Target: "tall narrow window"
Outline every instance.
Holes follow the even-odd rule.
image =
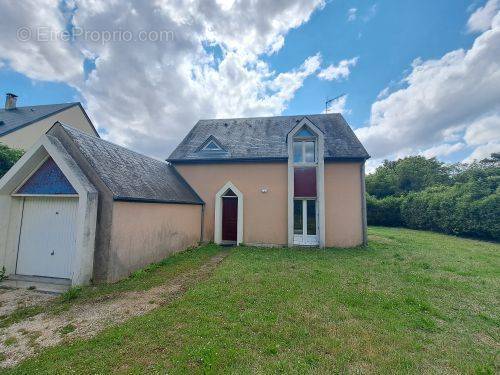
[[[312,163],[316,162],[316,145],[315,138],[311,132],[307,129],[303,128],[294,136],[293,149],[293,159],[294,163]]]

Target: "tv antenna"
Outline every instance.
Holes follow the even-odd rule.
[[[343,93],[331,99],[327,99],[325,102],[325,114],[329,113],[328,112],[328,109],[331,103],[345,96],[346,94],[347,93]]]

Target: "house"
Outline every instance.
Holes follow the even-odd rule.
[[[74,127],[86,133],[99,137],[97,132],[82,106],[79,102],[18,107],[17,102],[18,96],[8,92],[6,95],[5,107],[0,110],[0,142],[12,148],[27,150],[57,121],[70,124]]]
[[[204,120],[199,121],[174,151],[168,159],[205,202],[204,227],[204,240],[219,243],[243,243],[253,245],[302,245],[350,247],[366,243],[366,220],[364,190],[364,163],[369,156],[341,114],[320,114],[316,115]]]
[[[70,285],[88,284],[91,280],[98,282],[113,282],[125,277],[135,270],[166,257],[172,253],[198,244],[200,240],[203,202],[172,166],[165,162],[147,157],[60,123],[56,123],[0,180],[0,264],[5,266],[12,282],[18,285],[35,280]]]
[[[12,283],[22,283],[38,281],[62,284],[66,286],[119,280],[139,268],[203,241],[214,241],[219,244],[279,246],[352,247],[366,243],[366,220],[364,190],[364,164],[369,155],[340,114],[204,120],[198,122],[165,162],[150,158],[106,141],[58,121],[39,139],[0,181],[0,265],[4,265]]]

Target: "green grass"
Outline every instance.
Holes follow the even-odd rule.
[[[235,248],[210,278],[192,287],[180,298],[143,316],[106,330],[93,339],[77,341],[45,350],[37,357],[25,361],[7,373],[64,373],[69,369],[76,373],[354,373],[470,373],[493,374],[499,370],[498,353],[500,337],[499,301],[500,279],[500,245],[430,233],[402,229],[370,228],[370,243],[368,247],[353,249],[273,249]],[[152,275],[145,275],[142,282],[146,284]]]
[[[201,248],[191,249],[174,255],[134,273],[128,278],[117,283],[99,284],[92,286],[72,288],[45,306],[39,306],[19,307],[11,313],[7,315],[0,316],[0,328],[4,328],[25,319],[39,314],[43,312],[56,314],[69,308],[76,303],[81,303],[103,299],[111,298],[123,292],[146,290],[163,283],[167,280],[172,278],[186,271],[199,266],[221,250],[216,245],[208,245]]]

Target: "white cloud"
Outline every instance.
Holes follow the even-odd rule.
[[[350,69],[356,65],[359,57],[355,57],[348,60],[347,59],[340,61],[338,65],[330,65],[326,68],[320,71],[318,75],[320,79],[331,81],[334,80],[338,80],[344,78],[348,78],[350,74]]]
[[[439,59],[423,61],[419,59],[415,60],[410,73],[405,79],[406,86],[377,101],[372,105],[370,123],[365,127],[355,130],[358,136],[375,159],[389,158],[402,153],[416,153],[423,149],[436,150],[443,143],[465,143],[483,150],[490,149],[495,145],[488,143],[489,147],[483,147],[489,138],[499,133],[490,130],[498,125],[498,118],[500,114],[500,13],[491,20],[490,29],[478,36],[469,50],[457,50],[449,52]],[[445,145],[440,151],[446,150]]]
[[[496,152],[498,153],[500,149],[500,141],[492,141],[487,143],[476,148],[464,161],[464,162],[468,163],[472,162],[476,160],[478,161],[491,156],[492,153]]]
[[[74,0],[74,10],[64,12],[58,0],[12,2],[8,0],[0,0],[3,20],[1,24],[0,56],[14,69],[34,79],[63,81],[75,87],[85,101],[89,114],[97,125],[106,129],[108,139],[157,157],[166,157],[174,147],[199,118],[280,114],[308,76],[315,74],[319,68],[321,59],[318,54],[307,58],[301,66],[279,74],[271,70],[260,56],[276,52],[283,46],[286,33],[308,21],[313,11],[324,6],[324,0],[263,1],[189,0],[114,1]],[[48,25],[57,30],[64,30],[70,20],[73,26],[85,30],[101,32],[117,30],[131,31],[135,37],[140,30],[171,31],[174,39],[164,42],[97,42],[81,37],[70,43],[59,41],[42,43],[32,41],[21,43],[10,30],[14,30],[28,22],[31,27]],[[95,58],[95,69],[85,78],[83,72],[84,58]]]
[[[450,144],[446,143],[429,148],[419,153],[427,158],[428,158],[444,156],[447,156],[461,150],[465,147],[464,143],[458,142],[460,143]]]
[[[357,16],[357,8],[351,8],[348,10],[347,17],[348,22],[351,22],[356,20]]]
[[[3,61],[8,63],[13,69],[34,79],[56,81],[67,81],[72,82],[78,79],[83,73],[83,55],[77,50],[72,48],[69,42],[59,40],[45,41],[52,36],[49,32],[60,33],[64,30],[67,20],[64,13],[58,8],[59,0],[19,1],[2,0],[0,6],[2,13],[2,20],[0,24],[0,55]],[[36,42],[37,37],[42,41]]]
[[[489,29],[491,25],[492,20],[500,9],[500,0],[489,0],[484,6],[477,9],[470,17],[468,21],[467,25],[469,32],[483,32]]]

